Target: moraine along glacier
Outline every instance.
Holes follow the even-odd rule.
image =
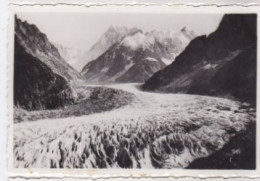
[[[15,16],[14,85],[14,119],[13,142],[13,164],[15,168],[153,168],[214,169],[256,169],[256,49],[257,45],[256,24],[256,14],[225,14],[216,30],[207,36],[200,36],[184,27],[178,31],[172,31],[165,32],[157,30],[145,32],[140,29],[117,26],[111,26],[88,51],[74,50],[52,42],[37,26]],[[75,66],[70,66],[71,62],[75,62]]]

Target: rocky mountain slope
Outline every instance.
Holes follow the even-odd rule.
[[[23,47],[24,47],[25,51],[31,55],[38,58],[38,59],[49,67],[53,72],[58,74],[63,77],[68,81],[75,80],[82,78],[80,74],[67,63],[66,62],[61,56],[57,48],[51,43],[50,42],[45,34],[41,32],[40,31],[36,26],[25,21],[21,21],[20,19],[16,17],[15,20],[15,33],[17,40],[18,43]]]
[[[160,70],[173,61],[177,55],[181,52],[188,43],[195,35],[191,32],[188,32],[185,28],[178,32],[171,32],[153,31],[145,33],[139,30],[129,33],[125,36],[118,42],[114,44],[104,53],[95,60],[90,62],[83,68],[82,73],[84,75],[88,82],[94,82],[92,83],[101,82],[144,82],[157,71]]]
[[[179,93],[198,94],[225,97],[249,102],[255,105],[256,95],[256,15],[252,14],[246,14],[242,15],[236,14],[230,14],[224,16],[217,30],[208,36],[201,36],[194,39],[187,47],[176,59],[172,64],[154,74],[143,86],[143,90],[153,91]]]
[[[78,70],[82,70],[85,65],[89,62],[96,59],[102,54],[108,50],[113,44],[117,43],[126,35],[137,30],[137,28],[130,28],[123,26],[121,26],[111,25],[102,35],[99,39],[89,50],[84,53],[84,59],[81,60],[83,61],[78,61],[75,65]]]
[[[71,104],[73,101],[72,90],[69,85],[67,81],[61,76],[53,72],[47,65],[43,63],[37,58],[26,52],[25,48],[21,46],[16,37],[15,38],[15,48],[14,71],[14,105],[22,108],[28,110],[51,109],[59,108],[67,104]]]
[[[14,105],[27,110],[50,109],[54,109],[62,107],[68,104],[72,104],[77,96],[74,91],[71,84],[81,78],[80,74],[68,65],[61,57],[56,47],[50,43],[46,35],[40,32],[40,30],[34,25],[22,21],[16,17],[15,20],[15,35],[14,80]]]

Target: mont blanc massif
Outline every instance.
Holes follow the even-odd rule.
[[[14,66],[13,99],[14,106],[13,151],[13,163],[15,168],[151,168],[216,169],[256,169],[256,50],[257,45],[256,14],[225,14],[216,30],[210,34],[199,36],[191,30],[185,27],[172,31],[154,30],[146,32],[136,27],[128,27],[111,25],[89,50],[82,50],[52,42],[37,26],[15,16]]]

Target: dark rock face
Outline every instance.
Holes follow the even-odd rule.
[[[33,24],[29,24],[29,23],[25,21],[21,21],[19,18],[15,17],[15,29],[16,41],[19,42],[22,47],[24,47],[25,51],[35,57],[36,57],[42,62],[52,69],[52,71],[60,75],[69,81],[74,80],[74,81],[82,78],[80,74],[74,69],[61,57],[59,52],[57,48],[48,40],[47,36],[43,33]]]
[[[65,105],[73,102],[72,93],[71,89],[65,79],[59,75],[54,73],[52,70],[38,59],[27,53],[23,47],[17,42],[17,38],[15,38],[15,48],[14,71],[14,105],[15,105],[24,109],[31,110],[48,109],[52,109],[59,108]]]
[[[143,90],[178,93],[179,92],[193,94],[210,95],[215,96],[226,97],[243,101],[249,102],[255,105],[256,97],[256,43],[257,39],[256,34],[256,15],[252,14],[246,14],[242,15],[236,14],[230,14],[224,16],[219,26],[216,31],[207,37],[203,36],[195,38],[187,47],[176,59],[173,63],[162,70],[155,73],[143,86]]]
[[[56,47],[50,43],[45,34],[41,33],[37,27],[22,21],[15,16],[15,35],[14,80],[14,105],[22,108],[28,110],[53,109],[64,107],[66,105],[73,104],[75,98],[73,96],[73,89],[69,83],[70,81],[74,81],[80,78],[80,75],[62,59]]]
[[[187,168],[190,169],[255,169],[256,167],[256,128],[255,124],[251,124],[246,131],[243,131],[234,137],[222,148],[211,155],[207,157],[194,160]],[[247,145],[246,147],[244,146]]]

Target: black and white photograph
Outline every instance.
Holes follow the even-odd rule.
[[[13,168],[102,169],[119,169],[123,171],[127,169],[208,170],[257,170],[256,118],[257,104],[257,13],[224,13],[216,11],[215,13],[162,13],[94,12],[32,12],[14,12],[13,19],[14,32],[13,37],[13,111],[12,162]]]

